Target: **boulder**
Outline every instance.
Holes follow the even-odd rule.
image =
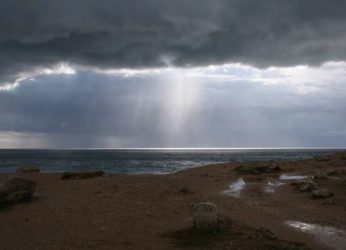
[[[19,177],[15,177],[6,181],[5,184],[0,187],[0,196],[5,196],[14,193],[22,191],[26,191],[27,192],[31,195],[33,195],[36,185],[36,183],[30,180],[24,179]]]
[[[218,214],[216,206],[212,203],[199,203],[194,205],[193,212],[193,225],[195,229],[202,230],[207,230],[205,231],[213,230],[217,229],[218,225]]]
[[[106,173],[103,171],[81,171],[79,172],[64,172],[61,178],[61,179],[65,180],[70,179],[85,179],[97,177],[102,176]]]
[[[21,202],[25,202],[30,201],[33,195],[36,186],[35,182],[17,177],[13,177],[15,178],[10,179],[3,184],[0,188],[0,207],[3,207],[9,205],[15,204]]]
[[[40,168],[36,166],[22,166],[24,167],[19,167],[16,172],[19,173],[31,173],[40,172]]]
[[[323,188],[319,188],[321,189],[317,189],[313,191],[312,192],[312,198],[317,199],[325,199],[330,197],[333,196],[333,193],[328,190],[329,189]]]

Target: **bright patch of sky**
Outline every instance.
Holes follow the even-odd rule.
[[[328,62],[318,67],[305,66],[258,68],[241,64],[229,64],[190,68],[124,69],[103,69],[82,67],[61,63],[51,68],[39,68],[31,72],[22,72],[14,84],[3,85],[0,89],[0,142],[1,148],[12,147],[301,147],[346,146],[346,90],[346,62]]]

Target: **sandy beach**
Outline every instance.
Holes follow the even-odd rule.
[[[16,205],[0,210],[0,249],[7,249],[199,249],[346,249],[346,153],[336,153],[327,157],[296,161],[286,161],[218,164],[195,168],[168,175],[120,175],[116,174],[80,180],[61,180],[61,174],[29,173],[0,174],[0,182],[15,176],[35,181],[37,185],[33,199],[29,202]],[[222,227],[221,231],[209,236],[195,234],[192,229],[193,220],[192,207],[198,202],[212,202],[217,206]],[[313,197],[313,190],[309,189],[312,182],[316,190],[324,188],[330,192],[326,197]]]

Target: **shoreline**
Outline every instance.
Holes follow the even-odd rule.
[[[181,150],[177,151],[167,150],[110,150],[12,150],[0,150],[0,173],[12,173],[16,171],[17,167],[30,165],[39,166],[42,173],[61,173],[67,171],[98,170],[102,170],[110,174],[169,174],[182,170],[213,164],[234,163],[258,161],[279,160],[301,160],[342,151],[341,149],[308,149],[277,149],[273,150],[267,149],[225,150]]]
[[[0,183],[11,176],[18,176],[35,181],[37,186],[34,198],[31,202],[16,205],[0,212],[0,244],[5,249],[90,249],[94,248],[107,249],[174,249],[179,248],[170,238],[164,237],[180,230],[186,230],[192,226],[192,205],[201,202],[211,202],[216,205],[220,213],[231,220],[231,232],[217,242],[210,243],[210,249],[250,249],[254,246],[260,246],[267,244],[284,244],[283,242],[298,242],[311,249],[337,249],[334,244],[323,238],[324,227],[339,230],[340,238],[332,238],[333,233],[327,234],[338,244],[346,244],[343,237],[346,223],[346,152],[339,152],[326,157],[292,161],[272,161],[279,165],[280,170],[276,172],[253,173],[234,171],[238,167],[251,165],[251,169],[269,162],[248,162],[215,164],[182,170],[175,173],[162,175],[148,174],[110,174],[100,177],[82,180],[60,180],[60,173],[32,173],[28,174],[8,173],[0,173]],[[333,196],[326,199],[310,199],[310,192],[299,192],[291,184],[294,180],[280,180],[280,174],[316,176],[327,171],[335,171],[333,175],[312,179],[316,184],[333,192]],[[230,188],[241,177],[246,184],[240,192],[238,197],[221,193]],[[275,241],[267,235],[252,237],[262,228],[275,234]],[[317,229],[317,233],[301,230],[303,226]],[[201,246],[190,246],[186,249],[199,249]],[[268,185],[272,188],[270,192],[265,189]]]

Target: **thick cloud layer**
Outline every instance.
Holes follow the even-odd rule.
[[[315,65],[326,61],[346,60],[346,1],[342,0],[260,0],[145,0],[122,1],[118,0],[59,0],[33,0],[29,1],[15,0],[0,0],[0,83],[12,82],[25,73],[40,67],[46,67],[63,61],[69,63],[84,66],[100,68],[129,68],[158,67],[170,65],[186,66],[240,62],[261,67],[272,66],[306,64]]]
[[[33,80],[27,80],[11,90],[0,90],[0,147],[37,147],[42,148],[55,147],[325,147],[346,146],[346,114],[345,63],[328,63],[319,68],[299,67],[261,70],[247,66],[233,65],[184,70],[180,69],[168,69],[157,73],[119,74],[105,74],[81,71],[68,75],[49,75],[37,77]]]

